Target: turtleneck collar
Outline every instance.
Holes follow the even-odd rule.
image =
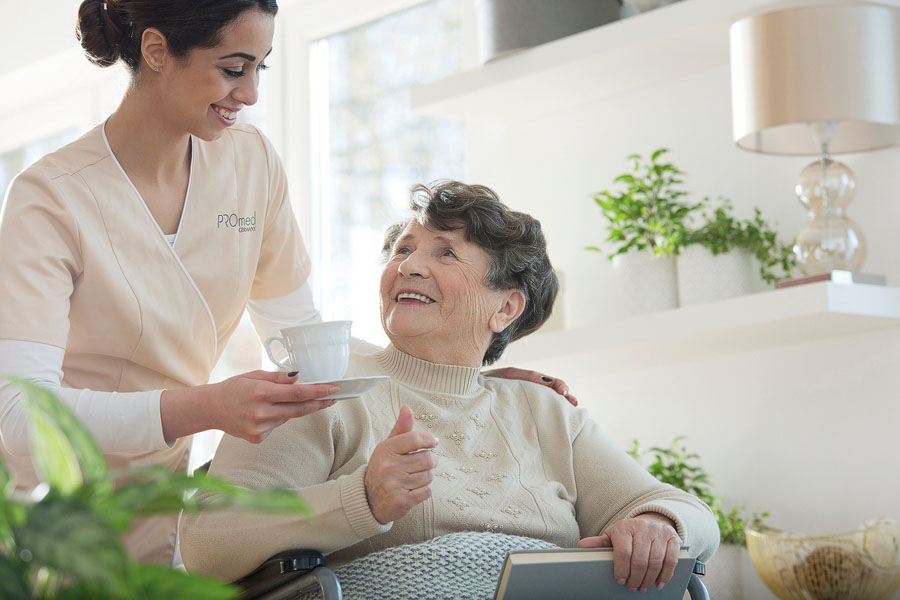
[[[391,344],[374,355],[377,363],[386,373],[399,382],[412,387],[434,393],[461,396],[471,396],[481,387],[478,379],[481,368],[433,363],[415,357],[398,350]]]

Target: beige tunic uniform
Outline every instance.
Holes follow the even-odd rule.
[[[204,384],[241,317],[248,299],[276,298],[300,287],[309,275],[309,262],[290,206],[284,170],[269,141],[250,125],[235,125],[213,143],[191,137],[191,177],[176,243],[171,248],[150,212],[111,151],[101,125],[25,170],[11,183],[0,223],[0,339],[31,341],[65,348],[63,387],[122,392],[186,387]],[[175,515],[140,522],[126,539],[134,558],[157,562],[170,562],[174,546]],[[185,468],[190,437],[179,439],[171,448],[165,443],[158,414],[145,426],[154,429],[155,444],[136,454],[107,454],[111,469],[158,463],[174,470]],[[29,489],[38,482],[28,457],[4,455],[7,462],[16,472],[18,488]]]

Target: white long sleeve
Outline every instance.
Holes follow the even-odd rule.
[[[162,390],[122,393],[65,388],[61,386],[64,350],[56,346],[19,340],[0,339],[0,374],[21,377],[57,394],[94,436],[103,452],[113,454],[129,454],[169,448],[163,436],[160,403]],[[251,320],[261,340],[280,333],[280,329],[297,325],[321,322],[321,315],[315,307],[309,286],[305,284],[296,290],[284,296],[263,300],[249,300],[248,305]],[[8,454],[22,456],[29,454],[28,419],[24,404],[24,393],[5,378],[0,378],[0,441]],[[369,354],[382,348],[352,337],[351,352]],[[275,344],[276,351],[283,353],[283,349]]]
[[[35,342],[1,339],[0,344],[0,372],[30,381],[53,392],[69,407],[95,438],[103,452],[113,454],[128,454],[168,448],[163,436],[159,404],[162,390],[124,393],[61,388],[64,349],[54,346]],[[24,392],[3,376],[0,380],[0,439],[6,452],[17,457],[29,454],[29,420],[26,412]]]

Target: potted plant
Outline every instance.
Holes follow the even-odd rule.
[[[790,245],[782,243],[772,225],[754,207],[754,217],[740,220],[734,216],[731,202],[723,197],[715,204],[707,196],[698,202],[688,201],[688,193],[682,189],[684,173],[671,163],[659,160],[669,151],[663,148],[655,151],[647,162],[638,154],[627,157],[633,162],[632,171],[614,178],[618,188],[605,190],[593,196],[607,222],[608,235],[605,241],[610,244],[614,270],[629,275],[620,279],[619,294],[632,313],[671,308],[726,298],[758,291],[764,280],[769,286],[788,276],[797,264]],[[759,278],[754,274],[753,259],[759,263]],[[600,247],[592,246],[588,250],[602,251]]]
[[[712,493],[707,473],[699,463],[699,454],[689,452],[682,442],[684,438],[680,436],[674,438],[669,447],[652,447],[648,450],[642,451],[637,440],[633,440],[632,446],[627,452],[657,479],[696,496],[710,507],[717,520],[720,533],[720,548],[711,561],[704,581],[712,597],[739,600],[743,597],[744,583],[741,576],[744,571],[752,569],[746,547],[746,536],[745,531],[748,526],[759,527],[763,519],[770,516],[765,512],[748,517],[742,514],[743,507],[724,509],[721,497]]]
[[[277,489],[253,492],[201,473],[190,476],[155,467],[111,474],[97,444],[69,410],[50,392],[21,380],[14,380],[27,392],[26,408],[32,423],[31,450],[35,468],[43,483],[33,494],[16,493],[10,473],[0,459],[0,598],[7,600],[71,600],[87,598],[98,600],[149,598],[217,600],[236,597],[240,591],[236,587],[162,566],[130,563],[119,537],[137,517],[177,512],[229,508],[310,514],[307,507],[293,491]],[[203,501],[197,500],[193,490],[212,492],[216,497]]]
[[[775,229],[761,214],[759,208],[754,207],[754,217],[747,219],[740,219],[734,216],[731,200],[720,197],[716,206],[706,197],[699,213],[698,225],[688,228],[677,264],[680,302],[682,306],[752,293],[764,285],[772,286],[782,279],[789,277],[797,262],[790,245],[781,242]],[[758,277],[753,267],[753,259],[758,264]]]
[[[691,203],[685,200],[688,193],[681,188],[683,172],[672,164],[660,160],[669,150],[659,148],[646,160],[639,154],[630,155],[627,159],[632,162],[632,170],[614,178],[615,188],[601,191],[593,196],[607,222],[608,235],[605,241],[613,248],[608,255],[619,280],[619,295],[626,313],[634,314],[678,307],[676,270],[674,256],[679,253],[685,242],[691,216],[703,207],[701,203]],[[589,250],[604,252],[600,247],[590,245]]]

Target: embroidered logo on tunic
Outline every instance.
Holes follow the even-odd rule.
[[[239,233],[256,231],[256,211],[254,211],[251,217],[242,217],[235,213],[223,213],[217,215],[217,229],[226,228],[230,229],[237,228]]]

